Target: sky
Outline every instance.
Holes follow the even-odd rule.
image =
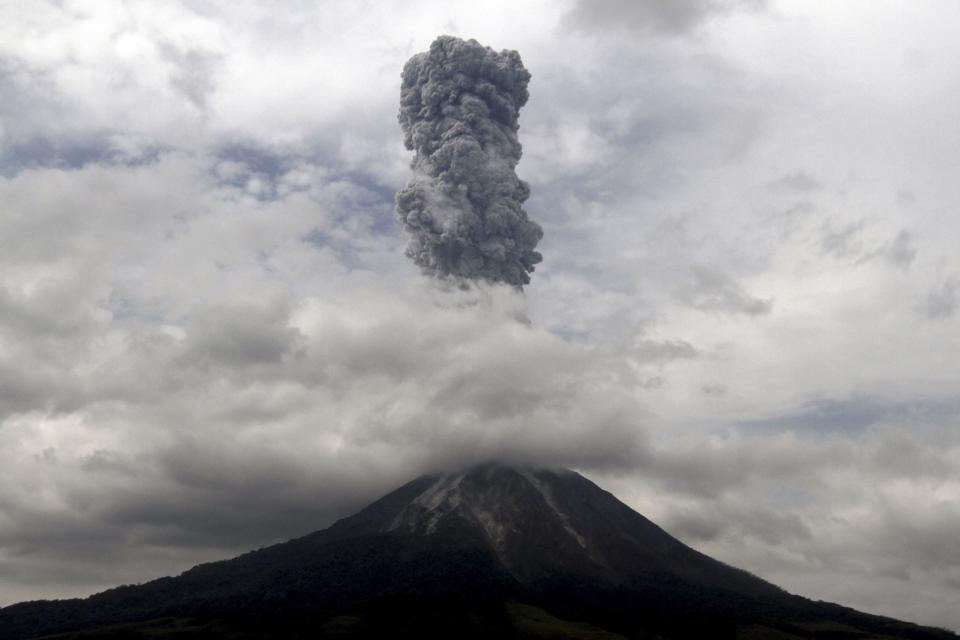
[[[577,469],[690,545],[802,595],[960,631],[960,260],[957,256],[960,146],[960,4],[936,0],[636,0],[467,2],[37,1],[5,0],[0,12],[0,602],[85,595],[119,584],[137,583],[316,530],[422,472],[492,459]],[[524,209],[543,228],[542,259],[522,293],[504,285],[458,289],[424,276],[403,254],[407,242],[393,199],[412,174],[397,116],[402,65],[443,33],[518,52],[532,77],[519,121],[523,156],[515,170],[532,190]]]

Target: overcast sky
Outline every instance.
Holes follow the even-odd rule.
[[[421,471],[493,457],[578,469],[694,547],[807,596],[960,630],[960,179],[960,3],[941,1],[682,0],[498,2],[49,2],[5,0],[0,11],[0,601],[83,595],[120,583],[139,582],[320,528]],[[524,154],[516,172],[532,186],[526,210],[543,228],[542,261],[522,295],[504,287],[444,291],[407,260],[393,199],[410,175],[397,117],[401,66],[441,33],[519,51],[533,78],[519,125]]]

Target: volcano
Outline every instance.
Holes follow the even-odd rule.
[[[0,640],[15,640],[50,636],[60,638],[384,638],[711,638],[792,640],[798,638],[955,639],[957,635],[796,596],[744,571],[728,566],[688,547],[576,472],[487,464],[456,473],[420,477],[325,530],[224,561],[200,565],[176,577],[112,589],[85,599],[20,603],[0,609]]]

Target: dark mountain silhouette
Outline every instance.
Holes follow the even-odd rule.
[[[514,468],[490,464],[454,474],[420,477],[328,529],[229,560],[197,566],[177,577],[109,590],[85,599],[21,603],[0,609],[0,640],[55,636],[59,638],[412,638],[719,638],[788,640],[798,638],[947,639],[954,634],[794,596],[750,574],[716,561],[688,547],[575,472]]]

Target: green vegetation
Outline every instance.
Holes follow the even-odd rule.
[[[202,638],[215,638],[219,640],[251,640],[254,636],[228,627],[218,622],[201,623],[190,619],[169,618],[134,623],[113,625],[72,633],[45,636],[38,640],[191,640]]]
[[[341,637],[352,637],[357,635],[363,628],[363,619],[357,616],[341,615],[330,619],[322,625],[321,630],[322,637],[330,637],[334,638]]]
[[[509,603],[507,607],[510,619],[520,638],[559,640],[627,640],[624,636],[606,631],[602,629],[586,623],[565,621],[555,617],[543,610],[533,606],[516,603]]]
[[[757,624],[753,624],[742,627],[736,631],[736,640],[805,640],[799,636],[786,633],[772,628]]]
[[[814,632],[829,633],[835,634],[839,636],[846,634],[856,638],[869,637],[862,629],[846,624],[841,623],[834,621],[827,620],[823,621],[796,624],[797,627]]]

